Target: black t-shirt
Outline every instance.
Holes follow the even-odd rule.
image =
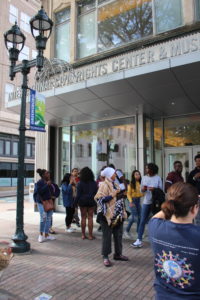
[[[200,178],[198,178],[194,180],[193,178],[196,174],[200,172],[200,168],[198,168],[196,167],[195,169],[191,171],[188,177],[188,178],[187,182],[193,185],[197,188],[197,189],[200,196]]]
[[[154,218],[149,221],[149,235],[154,254],[154,266],[156,278],[155,283],[155,288],[157,292],[157,299],[162,300],[169,299],[178,300],[187,298],[189,300],[193,300],[200,299],[200,227],[192,224],[178,224],[162,219]]]

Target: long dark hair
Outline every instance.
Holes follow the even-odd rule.
[[[68,185],[70,181],[71,174],[70,173],[66,173],[63,178],[61,182],[61,184],[66,183]]]
[[[85,167],[81,169],[80,174],[80,181],[81,181],[85,182],[94,181],[94,175],[92,171],[89,167]]]
[[[177,217],[183,217],[187,216],[188,213],[191,208],[195,206],[198,202],[198,192],[196,188],[190,184],[187,183],[177,182],[170,187],[167,192],[167,199],[162,205],[162,211],[164,212],[166,219],[170,219],[174,214]]]
[[[136,183],[135,174],[137,171],[140,175],[139,183],[141,183],[141,174],[139,170],[134,170],[132,173],[131,177],[131,181],[130,185],[131,183],[131,188],[135,190],[136,188]]]

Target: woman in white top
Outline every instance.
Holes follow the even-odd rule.
[[[148,174],[142,177],[141,186],[141,190],[144,194],[145,192],[142,208],[141,217],[139,226],[138,231],[138,237],[136,241],[132,244],[130,244],[134,247],[142,247],[142,238],[145,228],[145,226],[148,220],[149,216],[151,212],[152,198],[152,192],[155,188],[159,188],[162,189],[162,182],[161,178],[157,175],[158,171],[158,167],[157,165],[153,163],[149,163],[146,167],[146,173]]]

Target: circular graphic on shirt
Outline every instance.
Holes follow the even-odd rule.
[[[187,258],[182,258],[177,254],[173,254],[170,250],[168,253],[162,250],[162,254],[157,254],[155,258],[155,266],[157,273],[160,273],[161,278],[167,282],[165,283],[171,283],[174,287],[185,288],[190,286],[191,285],[191,281],[195,279],[194,278],[193,276],[194,272],[191,268],[191,264],[187,263]]]
[[[180,266],[175,262],[171,260],[166,260],[168,261],[164,261],[163,266],[164,271],[165,271],[170,278],[177,279],[181,277],[182,275],[182,270]]]

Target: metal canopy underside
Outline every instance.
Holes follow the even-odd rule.
[[[200,71],[199,52],[188,54],[143,66],[138,68],[126,70],[96,78],[91,79],[75,84],[54,89],[43,93],[46,97],[46,105],[47,109],[46,116],[47,124],[55,126],[66,126],[72,124],[77,124],[94,121],[108,119],[131,116],[137,112],[143,113],[152,118],[164,117],[169,116],[200,112],[200,103],[199,99],[200,91]],[[18,100],[18,105],[12,106],[13,104],[8,105],[12,111],[19,113],[20,108]],[[29,117],[29,103],[27,103],[27,117]]]

